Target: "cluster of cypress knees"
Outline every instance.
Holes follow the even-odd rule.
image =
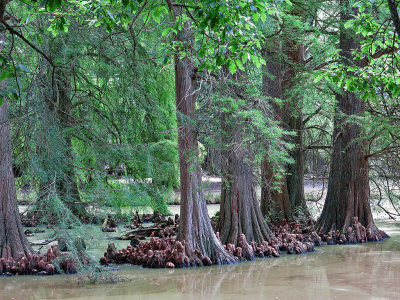
[[[278,223],[269,224],[274,236],[268,241],[264,241],[260,243],[252,242],[248,243],[245,235],[241,234],[237,246],[230,244],[224,245],[226,251],[232,255],[237,262],[249,260],[253,260],[257,257],[279,257],[282,252],[286,252],[289,254],[298,254],[314,251],[315,246],[338,244],[359,243],[365,242],[369,240],[365,227],[361,225],[357,217],[353,217],[352,225],[346,232],[332,231],[325,235],[320,235],[313,231],[313,224],[309,218],[306,226],[293,222],[289,223],[284,220]],[[114,243],[110,243],[107,250],[104,255],[100,260],[100,264],[105,265],[109,265],[110,263],[140,265],[144,267],[155,268],[177,268],[182,267],[205,266],[211,265],[215,263],[208,256],[204,256],[200,251],[194,251],[194,253],[187,253],[184,241],[179,241],[166,230],[158,232],[156,237],[155,232],[151,233],[150,240],[132,243],[126,248],[117,251]],[[218,231],[216,236],[219,238]]]
[[[289,223],[284,220],[274,224],[268,224],[274,234],[270,240],[257,243],[253,241],[248,243],[245,235],[241,234],[237,246],[230,244],[224,245],[226,251],[234,257],[237,262],[253,260],[257,257],[279,257],[282,252],[290,254],[298,254],[314,251],[314,246],[354,243],[361,243],[371,240],[365,228],[359,222],[355,216],[351,225],[346,232],[332,231],[325,235],[320,235],[313,231],[313,224],[309,218],[307,224]],[[193,253],[187,253],[184,241],[178,241],[175,236],[179,225],[179,217],[175,222],[167,221],[168,226],[164,227],[160,230],[151,232],[149,240],[131,239],[131,245],[118,251],[113,243],[110,243],[104,255],[100,260],[100,265],[108,265],[112,263],[138,265],[151,268],[174,268],[200,266],[207,266],[216,263],[196,249]],[[20,253],[17,259],[9,258],[10,259],[0,258],[0,275],[50,275],[60,273],[76,273],[79,259],[84,257],[83,251],[81,257],[74,257],[71,253],[60,250],[58,245],[52,245],[45,254],[28,254]],[[144,221],[154,221],[148,215],[146,219],[138,220],[138,213],[132,219],[137,227]],[[160,216],[160,221],[165,223],[164,216]],[[216,235],[219,240],[218,231]]]
[[[16,275],[51,275],[59,273],[76,273],[78,259],[68,252],[59,251],[58,245],[54,245],[49,248],[45,254],[38,252],[35,254],[29,254],[19,253],[17,260],[10,257],[8,259],[2,258],[0,260],[0,274],[7,276]]]

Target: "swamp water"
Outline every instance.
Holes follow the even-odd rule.
[[[377,225],[392,237],[380,243],[371,243],[355,245],[317,247],[316,252],[299,255],[283,255],[279,258],[259,259],[253,262],[248,262],[232,265],[185,269],[145,269],[135,266],[119,266],[119,271],[114,272],[127,280],[122,283],[79,286],[75,275],[60,275],[43,277],[31,276],[0,277],[0,300],[11,299],[162,299],[170,300],[175,299],[400,299],[400,224],[386,221],[378,221]],[[98,256],[105,249],[108,240],[97,244],[101,248],[92,250],[92,256]]]

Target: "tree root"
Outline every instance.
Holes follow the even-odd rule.
[[[352,222],[352,226],[348,227],[346,231],[341,231],[332,229],[326,234],[320,234],[321,238],[325,242],[329,245],[338,244],[349,244],[364,243],[368,241],[381,241],[384,239],[390,237],[383,231],[378,229],[375,224],[371,223],[366,228],[359,222],[357,217],[353,217]]]
[[[114,243],[110,243],[106,252],[100,260],[100,264],[105,265],[112,263],[123,264],[128,263],[134,265],[142,265],[143,267],[154,268],[167,268],[184,267],[205,266],[213,264],[213,263],[209,257],[202,255],[200,251],[194,251],[194,253],[190,255],[185,251],[185,243],[178,241],[172,237],[162,238],[152,237],[149,241],[145,241],[138,244],[136,248],[129,246],[125,249],[117,251],[115,247]]]
[[[17,259],[9,258],[8,259],[2,258],[0,260],[0,275],[51,275],[63,272],[68,273],[76,273],[77,267],[78,259],[70,254],[69,252],[60,252],[57,245],[52,245],[45,254],[41,255],[39,251],[37,254],[29,254],[26,256],[21,252]]]
[[[206,266],[214,264],[226,264],[253,260],[257,257],[279,257],[282,250],[290,254],[299,254],[307,252],[314,251],[314,245],[321,245],[321,239],[314,231],[308,234],[304,234],[299,231],[299,225],[294,223],[277,226],[272,226],[275,234],[271,241],[264,241],[258,245],[255,241],[248,243],[245,235],[241,234],[237,247],[232,244],[223,245],[230,257],[225,256],[221,257],[216,253],[213,260],[203,254],[198,249],[189,254],[185,249],[185,241],[179,242],[173,237],[160,234],[160,238],[153,235],[149,241],[142,241],[135,247],[129,246],[125,249],[119,250],[116,249],[114,243],[110,243],[107,250],[104,255],[100,260],[100,264],[107,265],[111,263],[140,265],[144,267],[155,268],[174,268],[183,267]],[[218,233],[215,234],[219,237]]]

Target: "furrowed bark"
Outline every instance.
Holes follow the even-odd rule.
[[[180,220],[178,240],[184,241],[187,255],[193,255],[196,250],[211,258],[212,262],[218,264],[231,263],[235,262],[234,257],[227,252],[214,233],[208,214],[206,203],[201,186],[201,171],[198,158],[198,143],[197,134],[195,126],[191,123],[195,112],[194,71],[194,66],[192,60],[188,57],[180,58],[177,53],[175,56],[175,83],[178,129],[178,138],[180,169],[180,187],[181,193],[180,216]],[[189,21],[184,23],[183,28],[176,34],[176,40],[181,42],[192,43],[191,23]],[[181,16],[183,8],[178,6],[170,5],[175,16]]]
[[[327,194],[323,210],[316,224],[317,230],[320,234],[328,234],[329,231],[338,230],[347,233],[357,219],[366,229],[366,239],[371,241],[380,240],[388,235],[377,228],[374,222],[370,206],[369,168],[366,156],[366,140],[362,138],[362,127],[358,124],[349,122],[348,118],[353,115],[361,115],[365,110],[365,103],[354,93],[345,90],[343,93],[337,96],[338,107],[336,116],[334,122],[335,127],[333,137],[333,150]],[[360,63],[355,61],[351,51],[360,47],[360,42],[342,27],[340,34],[340,54],[343,64],[347,66],[351,66],[355,65],[361,67]],[[348,0],[341,1],[342,8],[341,15],[341,20],[343,23],[350,19],[353,12]],[[363,241],[363,239],[357,239],[357,243]]]
[[[237,246],[241,235],[244,234],[248,242],[254,241],[259,244],[265,241],[270,241],[272,237],[272,233],[263,218],[259,203],[256,197],[256,192],[253,175],[253,167],[251,163],[250,146],[244,139],[246,132],[245,128],[241,128],[244,121],[228,112],[223,112],[221,117],[222,137],[222,157],[221,161],[222,165],[222,179],[220,213],[218,228],[220,232],[220,237],[223,244],[232,244]],[[240,70],[235,75],[229,76],[232,81],[232,85],[230,89],[234,95],[240,95],[243,88],[235,85],[243,81],[245,76]]]
[[[16,190],[14,176],[12,168],[12,147],[9,120],[8,117],[8,99],[4,96],[0,110],[0,258],[12,258],[16,259],[21,252],[27,255],[34,252],[33,251],[23,231],[20,217],[18,209]],[[0,90],[3,91],[7,88],[7,81],[5,80],[0,83]],[[0,47],[4,47],[5,41],[4,35],[0,34]],[[0,14],[0,19],[2,19],[4,10]]]

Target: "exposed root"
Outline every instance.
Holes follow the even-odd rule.
[[[135,265],[140,265],[144,267],[155,268],[167,268],[184,267],[205,266],[214,264],[208,256],[204,256],[200,251],[194,251],[193,255],[188,255],[185,250],[185,243],[178,241],[172,237],[162,238],[152,237],[149,241],[145,241],[138,244],[136,248],[129,246],[125,249],[117,251],[115,247],[114,243],[110,243],[106,252],[100,260],[101,265],[107,265],[111,263],[123,264],[127,263]]]
[[[173,237],[160,234],[160,238],[152,236],[150,241],[142,241],[135,247],[129,245],[126,249],[116,250],[114,243],[109,243],[107,251],[100,260],[101,265],[107,265],[110,263],[140,265],[144,267],[157,268],[171,268],[201,266],[205,266],[215,264],[235,263],[239,261],[246,261],[253,260],[257,257],[279,257],[281,251],[286,251],[290,254],[298,254],[311,251],[314,251],[314,244],[321,245],[321,238],[314,232],[307,234],[303,234],[299,231],[299,225],[295,223],[287,224],[286,223],[279,226],[272,226],[276,235],[269,241],[264,241],[258,245],[255,241],[248,243],[245,235],[241,234],[237,247],[232,244],[223,245],[230,257],[220,257],[217,250],[212,261],[208,256],[204,256],[199,250],[194,250],[193,253],[188,253],[185,249],[185,243],[178,241]],[[218,231],[215,236],[219,237]]]
[[[107,265],[110,263],[140,265],[144,267],[157,268],[177,268],[182,267],[205,266],[215,264],[234,263],[242,261],[250,261],[256,258],[271,257],[279,257],[281,252],[284,251],[289,254],[300,254],[314,251],[315,246],[319,246],[325,244],[339,244],[356,243],[368,241],[378,241],[388,237],[385,233],[374,226],[367,229],[361,225],[355,216],[352,226],[348,228],[347,233],[331,230],[325,235],[320,235],[313,231],[313,225],[309,222],[304,225],[295,222],[287,223],[285,219],[278,223],[272,224],[268,224],[273,232],[273,236],[270,241],[264,241],[258,244],[254,241],[248,242],[245,235],[241,234],[239,240],[238,245],[230,244],[224,245],[225,250],[231,257],[219,257],[217,252],[214,256],[214,260],[211,260],[208,256],[204,256],[199,250],[194,250],[193,253],[188,253],[185,249],[185,242],[177,241],[175,237],[166,234],[162,231],[159,232],[159,237],[154,237],[154,231],[150,240],[135,243],[135,246],[129,246],[125,249],[117,250],[114,244],[110,243],[106,252],[100,260],[101,265]],[[216,235],[219,240],[218,231]]]
[[[332,229],[326,234],[320,234],[321,238],[325,242],[329,245],[338,244],[347,244],[364,243],[368,241],[381,241],[385,238],[390,237],[383,231],[378,229],[373,223],[368,225],[366,229],[359,221],[357,217],[352,217],[352,224],[345,232],[337,230]]]
[[[43,275],[51,275],[63,272],[68,273],[76,273],[78,260],[68,252],[60,252],[57,245],[52,245],[44,255],[42,255],[38,252],[37,254],[29,254],[25,257],[24,253],[20,253],[17,259],[9,258],[8,259],[2,258],[0,260],[0,274],[3,275]]]

